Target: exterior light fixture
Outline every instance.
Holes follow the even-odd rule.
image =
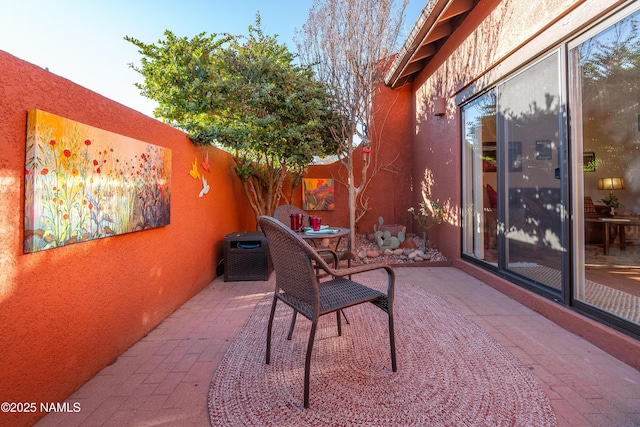
[[[437,97],[435,98],[434,99],[434,115],[437,116],[444,116],[446,112],[446,105],[445,98],[443,97]]]

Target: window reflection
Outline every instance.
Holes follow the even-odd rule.
[[[576,297],[580,300],[624,319],[640,324],[640,181],[638,176],[640,172],[640,36],[638,32],[640,12],[636,12],[580,44],[571,51],[572,66],[581,101],[578,106],[580,127],[577,137],[581,140],[584,153],[592,160],[581,170],[584,198],[583,222],[584,226],[583,280],[576,283]]]

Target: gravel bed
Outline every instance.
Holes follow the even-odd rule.
[[[357,259],[353,262],[354,264],[367,263],[375,263],[396,264],[422,262],[449,261],[429,240],[426,253],[422,252],[423,246],[423,238],[410,234],[397,250],[393,252],[388,250],[384,251],[374,242],[363,235],[356,235],[356,244],[352,251]],[[338,250],[346,250],[346,242],[342,242]]]

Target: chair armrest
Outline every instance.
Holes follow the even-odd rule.
[[[395,285],[395,272],[392,267],[386,264],[377,263],[375,264],[364,264],[346,268],[336,269],[329,268],[325,271],[335,277],[343,277],[375,270],[383,269],[386,271],[388,278],[388,284],[387,295],[390,300],[393,300],[394,289]]]
[[[382,263],[357,265],[352,267],[337,269],[329,266],[318,252],[307,243],[298,237],[298,239],[304,243],[302,246],[303,250],[307,253],[312,261],[316,263],[316,268],[321,270],[335,277],[343,277],[366,272],[380,269],[384,269],[387,273],[388,277],[388,284],[387,297],[392,306],[395,283],[395,272],[391,266]]]
[[[321,249],[316,249],[316,252],[322,256],[322,254],[326,253],[331,254],[331,255],[333,259],[333,263],[334,267],[337,267],[339,262],[339,257],[336,252],[331,249],[327,248],[319,248]]]

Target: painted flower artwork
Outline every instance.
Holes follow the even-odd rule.
[[[334,201],[334,180],[330,178],[305,178],[303,181],[303,210],[334,210],[335,206]]]
[[[24,252],[29,253],[71,244],[167,225],[170,221],[170,198],[171,150],[83,124],[38,110],[29,110],[28,115],[25,174],[25,205]]]

